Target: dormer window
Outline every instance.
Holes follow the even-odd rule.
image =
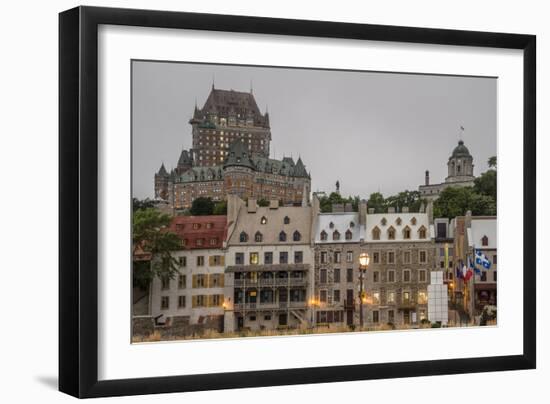
[[[284,220],[284,224],[290,224],[290,218],[287,216],[285,216]]]
[[[263,225],[267,224],[267,218],[264,216],[262,216],[260,223]]]
[[[412,220],[410,221],[413,226],[416,225],[417,221],[418,220],[414,217],[410,219]]]
[[[391,240],[395,240],[395,228],[394,230],[393,226],[390,226],[389,230],[388,228],[388,239]]]
[[[243,232],[240,233],[239,240],[242,243],[246,242],[248,241],[248,237],[247,233],[243,231]]]
[[[193,223],[193,229],[195,230],[200,229],[201,226],[200,223]]]
[[[329,226],[332,230],[334,228],[334,224],[335,223],[331,222],[330,221]]]
[[[488,246],[489,242],[489,240],[487,236],[485,234],[482,238],[482,246]]]
[[[372,231],[372,236],[373,240],[380,240],[380,229],[377,227],[375,227]]]
[[[353,235],[352,231],[348,229],[345,234],[345,239],[347,240],[351,240]]]
[[[388,223],[387,222],[386,218],[382,218],[381,221],[381,225],[384,226]]]
[[[293,241],[297,242],[301,240],[301,235],[299,231],[295,231],[293,234]]]
[[[403,230],[403,238],[406,239],[410,239],[411,237],[411,231],[409,227],[407,225]]]
[[[323,230],[320,234],[320,238],[322,241],[326,241],[328,237],[328,234]]]
[[[262,242],[263,240],[263,236],[261,232],[260,234],[259,230],[257,233],[256,231],[255,238],[255,242]]]
[[[396,220],[396,223],[399,227],[402,223],[402,220],[399,216]]]
[[[349,228],[354,228],[355,224],[352,220],[349,225],[351,227]]]
[[[419,238],[422,239],[426,239],[427,234],[426,229],[424,226],[421,226],[421,227],[418,232],[419,232]]]
[[[283,231],[282,230],[279,234],[279,241],[282,242],[286,242],[287,238],[287,236],[285,232]]]
[[[340,234],[336,229],[333,233],[332,237],[334,241],[340,240]]]

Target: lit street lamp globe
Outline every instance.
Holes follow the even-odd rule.
[[[359,262],[362,268],[364,268],[368,267],[370,260],[370,256],[365,252],[364,252],[360,254],[359,258]]]

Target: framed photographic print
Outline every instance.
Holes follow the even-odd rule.
[[[476,372],[535,368],[536,361],[535,286],[535,36],[527,35],[173,12],[80,7],[60,13],[60,390],[79,398]]]

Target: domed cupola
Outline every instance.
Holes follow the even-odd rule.
[[[464,144],[465,143],[461,140],[460,139],[457,146],[453,150],[451,158],[458,157],[471,157],[470,153],[468,149]]]
[[[473,164],[473,158],[468,149],[462,140],[460,140],[450,156],[447,164],[448,166],[448,176],[444,182],[451,183],[473,181],[474,177],[473,172],[474,165]]]

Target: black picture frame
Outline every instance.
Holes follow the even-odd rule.
[[[316,21],[142,10],[87,7],[78,7],[59,14],[59,229],[59,391],[81,398],[175,392],[314,383],[527,369],[536,368],[536,219],[536,36],[528,35],[403,27]],[[523,200],[523,355],[506,356],[289,369],[98,381],[98,228],[98,28],[100,24],[235,32],[430,44],[519,49],[523,51],[524,68],[523,111],[524,179]],[[515,228],[515,235],[522,233]]]

